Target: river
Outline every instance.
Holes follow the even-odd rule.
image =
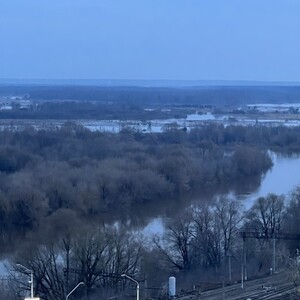
[[[296,186],[300,184],[300,155],[295,155],[289,156],[272,153],[270,153],[273,161],[273,166],[263,177],[260,185],[258,189],[250,193],[250,194],[246,192],[242,194],[237,195],[237,198],[244,200],[246,208],[249,208],[258,197],[264,197],[270,193],[274,193],[278,195],[288,195]]]
[[[243,202],[246,209],[250,207],[257,198],[261,196],[265,196],[270,193],[274,193],[280,195],[288,195],[300,182],[300,156],[284,156],[270,152],[273,162],[273,166],[263,177],[259,186],[249,191],[249,187],[257,186],[250,184],[247,189],[243,184],[238,192],[231,192],[226,195],[230,197],[235,197]],[[165,206],[155,205],[156,209],[150,208],[152,209],[147,208],[147,213],[143,217],[146,221],[141,231],[146,237],[150,237],[155,234],[161,235],[164,230],[164,220],[166,216],[171,217],[195,201],[199,201],[199,197],[194,200],[186,201],[168,201]],[[7,272],[5,268],[4,263],[0,261],[0,276],[7,275]],[[143,213],[140,209],[140,214],[143,215]],[[150,209],[152,213],[148,213]],[[149,215],[153,215],[150,218]]]
[[[262,197],[266,196],[270,193],[274,193],[280,195],[288,195],[296,186],[300,184],[300,155],[293,155],[291,156],[276,154],[270,151],[270,155],[273,161],[273,166],[262,178],[260,185],[254,190],[249,190],[245,187],[242,187],[243,190],[238,192],[230,192],[225,196],[234,197],[242,201],[244,205],[245,209],[250,208],[258,197]],[[162,234],[164,226],[163,224],[164,216],[158,216],[151,219],[147,226],[143,229],[143,233],[147,236],[150,236],[154,234]]]

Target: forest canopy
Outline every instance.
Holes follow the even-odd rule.
[[[175,272],[181,276],[204,270],[213,277],[222,272],[228,253],[239,255],[242,246],[237,235],[242,226],[261,229],[262,225],[259,218],[262,208],[264,213],[278,203],[282,217],[286,209],[295,214],[289,221],[294,229],[297,218],[298,205],[297,198],[288,208],[280,197],[270,195],[264,200],[259,199],[250,210],[244,213],[238,201],[222,198],[216,201],[204,202],[189,208],[165,224],[165,233],[161,240],[154,240],[148,250],[143,246],[144,240],[136,236],[128,220],[133,221],[131,214],[150,204],[161,208],[164,202],[187,199],[200,194],[204,195],[211,190],[213,194],[235,190],[243,183],[255,182],[258,187],[262,175],[273,166],[269,151],[300,153],[299,128],[252,126],[254,127],[213,125],[202,126],[189,131],[172,126],[166,127],[164,132],[146,134],[125,127],[119,134],[104,132],[92,132],[81,126],[69,122],[58,129],[46,131],[29,127],[21,131],[0,131],[0,236],[1,254],[13,253],[13,261],[19,261],[35,270],[40,279],[36,289],[48,300],[49,291],[61,296],[78,280],[87,281],[86,291],[90,293],[104,289],[120,289],[120,280],[99,280],[102,271],[119,273],[127,272],[133,276],[140,276],[141,272],[161,275],[152,277],[154,285],[168,276],[168,272]],[[57,270],[55,282],[67,281],[60,289],[49,286],[48,276],[40,271],[44,270]],[[260,266],[261,255],[253,249],[257,264],[252,272],[264,272],[268,265]],[[96,268],[86,269],[90,257],[82,257],[84,251],[92,251]],[[232,222],[229,233],[224,226],[229,215]],[[194,234],[187,237],[187,243],[180,243],[185,233]],[[268,242],[261,251],[270,251]],[[187,256],[183,256],[176,249],[186,251]],[[258,206],[262,201],[270,206]],[[62,263],[56,257],[65,257]],[[280,228],[287,226],[286,221]],[[293,212],[292,205],[296,207]]]
[[[255,178],[258,184],[262,174],[273,165],[266,149],[286,150],[289,145],[294,151],[300,148],[298,129],[287,128],[241,127],[212,125],[199,127],[189,132],[171,127],[166,129],[164,133],[144,134],[125,128],[118,134],[98,132],[91,132],[83,127],[72,123],[67,123],[59,129],[51,131],[38,131],[30,127],[23,131],[15,132],[5,130],[0,133],[0,192],[1,236],[4,240],[2,245],[9,245],[16,235],[21,237],[46,225],[58,214],[74,214],[75,218],[84,220],[101,219],[104,214],[109,214],[111,219],[114,219],[118,211],[130,210],[133,206],[178,198],[193,193],[203,193],[209,190],[234,189],[239,182]],[[287,135],[291,141],[287,144]],[[68,218],[61,218],[69,222]]]

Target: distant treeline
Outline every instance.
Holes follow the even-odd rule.
[[[222,105],[227,105],[270,102],[274,103],[283,102],[296,102],[300,100],[300,86],[202,86],[173,88],[151,87],[114,87],[92,86],[86,86],[40,85],[0,85],[0,95],[16,95],[29,94],[32,100],[69,100],[92,101],[109,101],[117,103],[129,103],[149,105],[166,104],[196,104],[201,105],[205,104]]]
[[[84,119],[107,120],[134,120],[145,121],[154,119],[185,118],[187,113],[182,109],[163,110],[159,109],[151,110],[144,109],[144,107],[138,104],[130,103],[114,103],[83,101],[42,101],[35,105],[33,105],[27,109],[20,109],[0,110],[0,119],[9,119],[52,120],[65,120]],[[192,112],[196,111],[195,107]]]

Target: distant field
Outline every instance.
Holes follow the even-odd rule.
[[[0,119],[15,123],[11,120],[28,120],[30,124],[35,125],[35,120],[53,120],[53,124],[58,123],[54,120],[64,121],[85,120],[92,120],[99,121],[103,120],[138,121],[145,122],[159,120],[170,120],[166,123],[174,122],[171,120],[180,120],[180,126],[185,127],[184,121],[188,121],[187,116],[196,112],[200,114],[213,113],[217,120],[210,120],[225,124],[252,125],[257,121],[276,125],[291,121],[288,125],[294,126],[299,125],[299,114],[300,86],[242,86],[238,85],[228,86],[210,86],[164,87],[106,86],[58,85],[16,85],[0,84]],[[294,103],[293,114],[289,107],[281,108],[283,103]],[[278,112],[274,111],[274,106],[278,106]]]

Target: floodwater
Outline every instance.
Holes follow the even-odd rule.
[[[298,155],[286,156],[278,154],[272,153],[271,154],[274,166],[264,175],[261,184],[257,190],[249,194],[249,192],[245,191],[245,194],[236,195],[240,199],[244,199],[246,208],[251,206],[255,200],[259,197],[263,197],[271,193],[279,195],[288,195],[296,186],[300,184],[300,156]]]
[[[73,120],[73,122],[86,128],[92,131],[108,132],[117,133],[124,128],[131,128],[137,131],[145,133],[158,133],[163,132],[165,128],[172,124],[177,124],[178,128],[186,128],[188,131],[200,125],[213,123],[222,124],[225,126],[232,125],[237,125],[252,126],[258,124],[268,126],[300,126],[300,120],[296,114],[294,119],[266,119],[260,118],[258,119],[254,116],[247,115],[243,116],[219,115],[214,115],[211,113],[207,113],[201,114],[195,113],[193,114],[189,114],[186,118],[176,119],[167,119],[142,121],[132,120]],[[51,130],[59,128],[68,121],[66,120],[0,120],[0,130],[21,130],[29,126],[31,126],[38,130]]]
[[[277,154],[270,152],[273,162],[273,166],[262,178],[260,185],[253,190],[249,190],[249,187],[244,186],[238,192],[230,192],[226,194],[226,196],[233,197],[242,201],[244,205],[245,209],[249,209],[257,198],[266,196],[271,193],[288,196],[295,187],[300,184],[300,155],[295,155],[289,156]],[[164,228],[164,216],[158,216],[151,219],[142,231],[147,237],[155,234],[162,235]],[[249,186],[253,188],[253,185]]]
[[[273,166],[263,177],[260,184],[241,185],[238,192],[229,192],[227,195],[231,197],[235,197],[243,202],[246,209],[250,207],[257,198],[261,196],[265,196],[270,193],[288,195],[296,186],[300,184],[300,156],[284,156],[270,152],[273,162]],[[142,228],[141,232],[144,236],[149,237],[153,235],[162,235],[164,228],[164,219],[174,216],[179,212],[196,201],[200,201],[200,196],[188,201],[185,199],[175,200],[171,200],[145,208],[137,208],[138,212],[132,213],[135,215],[139,214],[141,219],[145,221],[142,223],[138,222],[137,227]],[[8,274],[3,261],[0,261],[0,277]],[[208,201],[208,197],[214,197],[211,195],[205,196]],[[134,216],[131,221],[134,227]]]

